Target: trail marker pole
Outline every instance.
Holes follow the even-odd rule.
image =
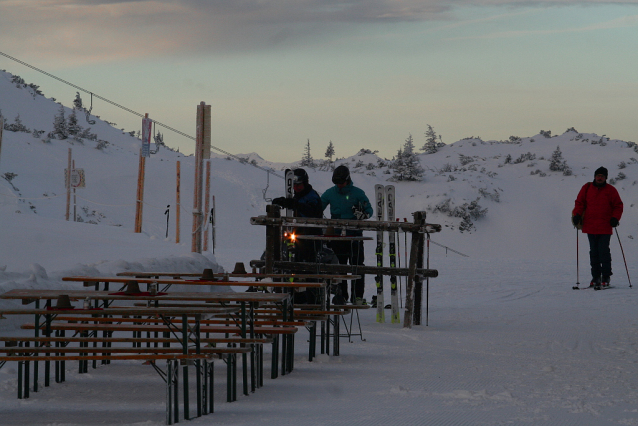
[[[181,211],[180,194],[180,186],[181,182],[180,181],[181,177],[180,166],[180,161],[177,161],[176,164],[176,243],[180,243],[180,215]]]
[[[66,203],[66,221],[69,221],[70,211],[71,184],[72,157],[72,149],[68,147],[68,160],[67,171],[65,179],[65,184],[67,192]]]

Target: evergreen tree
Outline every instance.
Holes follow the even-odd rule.
[[[557,146],[556,150],[553,152],[549,167],[551,171],[562,171],[562,167],[564,162],[560,148]]]
[[[22,122],[19,114],[14,118],[14,123],[10,124],[6,123],[4,126],[4,129],[9,131],[16,132],[31,132],[31,130],[26,127]]]
[[[304,149],[304,153],[300,164],[301,166],[310,167],[315,167],[315,163],[310,151],[310,142],[308,138],[306,146]]]
[[[73,102],[73,109],[76,109],[81,111],[84,110],[83,103],[80,95],[79,92],[76,92],[76,96]]]
[[[398,152],[392,167],[394,171],[393,178],[399,181],[403,180],[412,181],[420,181],[424,171],[420,163],[419,159],[414,151],[415,148],[413,138],[410,133],[408,137],[405,141],[402,148]]]
[[[332,158],[335,154],[335,150],[332,141],[330,141],[325,153],[325,158],[328,158],[330,162],[331,160],[332,162]]]
[[[428,129],[425,133],[426,141],[424,145],[423,145],[421,149],[424,153],[428,154],[432,154],[438,152],[437,135],[432,126],[428,124]]]
[[[551,171],[562,171],[564,176],[569,176],[573,173],[571,169],[567,164],[566,160],[563,159],[561,149],[557,146],[556,150],[553,152],[549,167]]]
[[[67,131],[69,136],[74,136],[78,135],[82,132],[83,128],[79,125],[75,109],[73,109],[67,120]]]
[[[64,108],[61,104],[58,113],[54,118],[53,129],[52,135],[57,139],[63,140],[68,138],[68,131],[67,124],[65,116]]]

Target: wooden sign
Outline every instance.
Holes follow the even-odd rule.
[[[72,169],[70,177],[70,187],[75,188],[85,188],[85,176],[84,169]],[[68,173],[67,169],[64,169],[65,177],[65,183],[67,180],[67,173]]]
[[[150,147],[152,132],[152,120],[146,117],[142,119],[142,157],[150,157]]]

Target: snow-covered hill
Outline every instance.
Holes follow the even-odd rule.
[[[576,234],[569,217],[578,190],[601,164],[607,168],[626,205],[618,232],[629,261],[629,274],[635,275],[638,162],[635,144],[573,129],[552,137],[546,130],[534,136],[493,142],[470,138],[444,146],[437,153],[417,155],[424,172],[420,183],[393,180],[392,162],[364,149],[335,163],[350,166],[353,182],[371,196],[376,183],[396,185],[398,218],[410,220],[412,211],[427,210],[429,222],[444,224],[443,232],[431,236],[433,241],[469,255],[469,259],[431,244],[431,267],[439,270],[439,277],[430,281],[430,326],[403,330],[399,324],[376,324],[373,310],[361,312],[365,339],[342,344],[341,357],[320,356],[310,364],[305,357],[307,330],[299,331],[294,373],[266,383],[264,389],[231,404],[219,403],[209,420],[222,425],[282,424],[289,425],[394,423],[399,424],[463,424],[598,425],[637,424],[635,293],[629,289],[618,243],[612,241],[615,291],[571,291],[576,278]],[[0,71],[0,109],[11,128],[4,131],[0,159],[0,293],[15,288],[77,288],[77,284],[60,281],[63,275],[111,275],[124,270],[161,270],[197,272],[205,268],[231,269],[236,262],[258,258],[264,249],[264,228],[249,225],[249,217],[264,214],[268,199],[283,195],[283,180],[251,165],[280,170],[291,165],[269,161],[255,153],[239,155],[245,162],[213,154],[211,188],[216,208],[216,247],[214,253],[190,253],[193,158],[162,147],[146,161],[143,233],[133,233],[139,140],[97,118],[92,125],[79,113],[77,123],[95,135],[95,139],[60,139],[48,136],[62,107]],[[69,368],[65,385],[53,384],[23,403],[15,404],[16,372],[7,366],[0,370],[0,417],[6,425],[82,425],[97,421],[110,425],[163,425],[162,390],[150,368],[145,372],[133,364],[113,364],[81,376]],[[70,147],[76,167],[85,169],[86,187],[77,190],[76,221],[65,221],[64,171]],[[308,168],[311,183],[320,193],[331,185],[330,167]],[[181,242],[175,243],[176,162],[181,166]],[[224,400],[224,365],[216,362],[216,402]],[[586,238],[580,237],[580,280],[587,283]],[[18,317],[0,321],[2,334],[20,334]],[[399,235],[399,262],[405,262],[405,235]],[[366,264],[375,264],[373,242],[366,246]],[[372,276],[367,276],[366,298],[376,291]],[[85,389],[100,382],[100,399]],[[3,307],[15,307],[20,302],[0,301]],[[122,384],[135,390],[122,397]],[[17,131],[16,116],[28,132]],[[170,213],[166,238],[167,206]],[[67,119],[73,111],[64,106]],[[219,146],[230,152],[233,146]]]
[[[374,184],[394,184],[397,189],[397,216],[411,220],[412,211],[427,210],[429,222],[444,224],[444,231],[432,239],[473,256],[541,258],[572,257],[575,235],[569,223],[570,213],[577,190],[593,177],[593,170],[602,165],[607,167],[625,203],[625,215],[617,231],[631,250],[638,233],[635,204],[637,200],[638,162],[635,144],[570,129],[553,137],[548,130],[525,138],[512,137],[503,141],[483,141],[477,138],[469,138],[442,147],[435,154],[418,154],[424,173],[420,182],[393,181],[392,162],[364,149],[335,163],[349,165],[355,184],[371,195]],[[190,245],[193,158],[163,147],[147,161],[143,235],[130,235],[133,225],[139,148],[140,140],[93,116],[94,124],[88,123],[83,113],[78,113],[78,124],[96,135],[96,140],[48,138],[61,105],[36,93],[36,89],[3,71],[0,75],[0,108],[8,126],[18,117],[29,132],[5,131],[0,161],[0,209],[3,224],[13,224],[13,232],[28,236],[31,229],[46,228],[75,238],[72,229],[80,229],[80,234],[99,232],[133,238],[148,246],[149,253],[188,253]],[[283,180],[249,164],[279,171],[293,165],[268,161],[255,153],[238,155],[246,165],[222,155],[212,155],[212,193],[215,197],[217,222],[217,256],[224,267],[231,267],[241,259],[239,253],[248,246],[252,256],[258,257],[263,247],[263,230],[247,224],[250,216],[264,214],[266,200],[283,194]],[[76,218],[82,223],[64,223],[66,197],[63,176],[70,147],[77,168],[85,169],[86,187],[77,190]],[[36,244],[29,244],[28,249],[33,255],[29,260],[4,239],[0,264],[17,271],[33,262],[49,262]],[[181,165],[181,243],[175,245],[175,189],[177,160]],[[329,166],[309,170],[312,185],[320,192],[331,186]],[[563,162],[570,172],[549,170],[556,149],[561,150]],[[83,253],[76,261],[81,263],[101,260],[97,250],[94,255]],[[58,259],[48,268],[65,267],[70,263]],[[170,210],[169,235],[166,239],[166,208]],[[72,113],[72,109],[63,107],[67,119]],[[101,149],[97,149],[98,141],[107,141]]]

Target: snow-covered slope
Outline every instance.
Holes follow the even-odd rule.
[[[376,324],[373,310],[361,312],[365,340],[342,341],[340,357],[319,356],[312,364],[307,361],[306,330],[299,330],[294,374],[267,381],[263,389],[232,404],[224,404],[224,364],[216,362],[216,413],[194,422],[236,426],[257,424],[306,425],[434,424],[638,425],[637,396],[635,293],[629,289],[618,244],[612,241],[616,289],[600,292],[570,290],[576,279],[576,233],[570,223],[570,214],[577,192],[599,166],[606,166],[626,205],[618,232],[629,261],[629,273],[635,275],[638,157],[634,144],[571,130],[554,137],[546,133],[503,141],[462,140],[441,148],[437,153],[418,156],[424,172],[421,182],[395,181],[390,161],[364,149],[335,163],[349,165],[354,183],[372,196],[375,183],[396,185],[398,218],[410,220],[412,211],[428,210],[428,222],[444,224],[443,232],[431,236],[433,241],[469,255],[466,259],[433,243],[430,266],[439,270],[439,277],[430,281],[430,326],[403,330],[399,324]],[[5,131],[0,154],[0,235],[0,293],[13,288],[77,288],[77,284],[60,281],[63,275],[110,275],[127,270],[159,270],[197,272],[205,268],[227,269],[260,256],[264,247],[264,229],[249,224],[249,217],[266,213],[267,199],[283,195],[283,180],[220,154],[211,159],[211,191],[216,205],[216,249],[199,255],[190,252],[193,158],[162,147],[147,160],[143,233],[133,233],[139,140],[97,118],[91,129],[107,145],[97,150],[97,141],[47,138],[61,105],[14,84],[10,75],[0,72],[0,109],[10,125],[19,113],[23,126],[43,133]],[[55,384],[15,404],[16,372],[9,364],[0,370],[0,423],[10,425],[163,424],[163,388],[151,368],[116,363],[81,375],[68,367],[66,384]],[[77,167],[85,170],[86,187],[76,191],[78,222],[65,221],[64,172],[70,147]],[[181,165],[181,242],[175,242],[176,161]],[[308,170],[311,183],[320,193],[332,184],[327,165]],[[240,156],[255,164],[280,171],[287,164],[271,162],[254,153]],[[18,319],[0,320],[2,335],[21,333]],[[586,283],[586,239],[580,237],[580,281]],[[571,172],[549,170],[558,146],[563,157],[560,167]],[[399,262],[405,262],[405,235],[399,235]],[[374,265],[374,244],[366,245],[366,262]],[[366,298],[376,292],[372,277],[367,277]],[[100,397],[88,390],[99,383]],[[171,205],[166,238],[166,206]],[[16,302],[0,301],[3,307],[17,306]],[[90,126],[80,113],[79,125]],[[123,385],[132,390],[123,397]]]

